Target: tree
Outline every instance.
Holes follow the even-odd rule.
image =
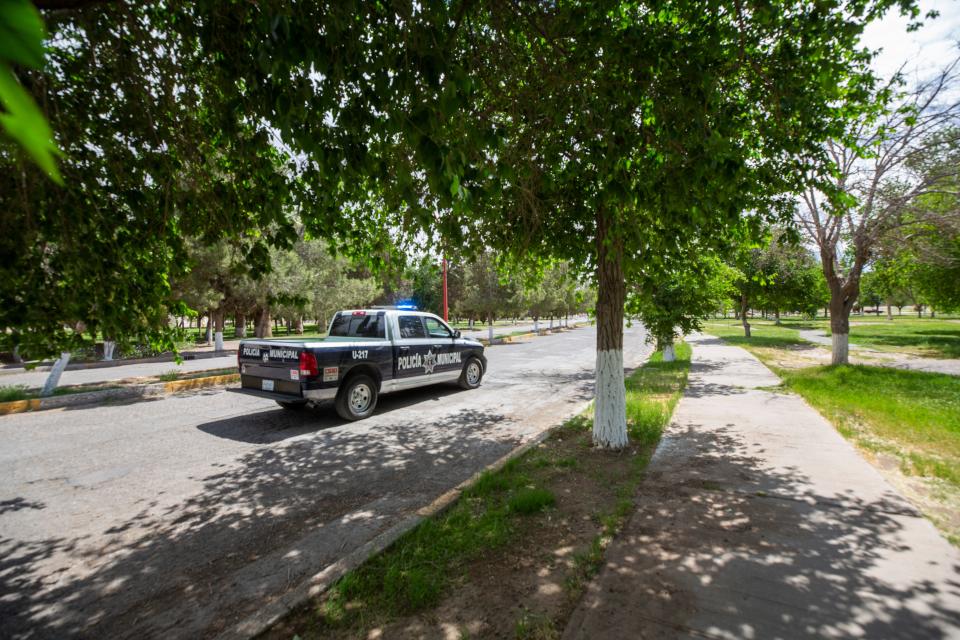
[[[811,150],[838,128],[848,112],[838,105],[870,82],[866,54],[856,51],[856,33],[888,3],[860,3],[846,10],[808,11],[797,4],[778,5],[779,12],[733,3],[723,11],[694,2],[675,2],[655,12],[628,3],[534,6],[518,11],[488,11],[484,19],[465,23],[481,98],[474,111],[452,118],[451,131],[489,131],[501,144],[483,155],[486,169],[467,177],[457,172],[451,190],[460,195],[464,190],[480,215],[473,225],[489,245],[516,256],[550,257],[588,266],[598,287],[597,395],[593,435],[596,446],[619,448],[626,444],[622,351],[625,286],[644,265],[691,239],[720,243],[744,211],[762,211],[771,196],[790,190],[794,168],[782,162],[802,149]]]
[[[798,218],[809,239],[819,247],[822,268],[829,287],[833,364],[848,363],[849,316],[859,296],[862,273],[884,235],[904,226],[918,223],[913,207],[922,198],[937,191],[960,170],[956,147],[960,137],[960,129],[955,128],[960,114],[960,104],[955,95],[958,62],[954,61],[932,80],[921,84],[908,94],[896,93],[899,76],[876,91],[872,99],[881,107],[880,113],[867,113],[855,122],[848,137],[827,142],[828,162],[813,163],[810,169],[813,185],[804,192]]]
[[[650,271],[628,284],[627,307],[628,314],[638,317],[647,329],[649,339],[655,342],[657,350],[662,351],[664,361],[674,361],[674,341],[686,334],[702,329],[702,321],[717,311],[734,292],[738,272],[712,254],[693,251],[682,259],[671,260],[666,272]]]
[[[497,317],[511,310],[509,306],[517,292],[517,285],[508,278],[503,270],[497,268],[495,257],[490,251],[485,251],[466,263],[464,273],[463,294],[457,303],[458,312],[471,317],[478,317],[486,319],[488,323],[488,339],[492,342],[494,337],[493,322]]]
[[[310,234],[330,238],[375,269],[386,264],[398,239],[414,242],[437,232],[447,244],[478,253],[488,246],[514,259],[562,259],[582,267],[597,283],[598,350],[594,440],[599,447],[626,445],[622,352],[625,281],[673,244],[686,245],[692,237],[719,244],[744,211],[763,211],[770,197],[798,188],[795,158],[819,153],[821,141],[839,132],[852,101],[869,82],[868,55],[857,47],[863,26],[893,5],[915,13],[910,0],[862,0],[813,6],[799,0],[770,3],[669,1],[654,7],[621,1],[519,5],[498,0],[414,4],[273,1],[228,5],[207,0],[164,7],[172,14],[166,23],[156,18],[142,38],[175,32],[187,62],[211,102],[209,113],[231,134],[243,123],[270,123],[281,140],[306,157],[300,176],[304,189],[303,219]],[[278,220],[274,230],[282,241],[290,227]],[[143,53],[146,58],[165,48],[153,42]]]
[[[757,298],[759,305],[774,312],[776,324],[780,325],[780,312],[784,311],[815,315],[817,310],[829,299],[821,269],[812,254],[782,229],[775,229],[769,243],[757,256],[759,270],[762,275]]]
[[[159,350],[175,348],[169,314],[180,315],[170,283],[183,276],[190,259],[189,238],[212,244],[228,236],[243,255],[245,270],[255,276],[267,266],[270,246],[289,246],[296,236],[287,211],[298,190],[283,171],[285,159],[271,143],[271,132],[229,112],[235,97],[212,87],[196,42],[177,37],[171,8],[153,4],[106,3],[81,10],[47,14],[50,37],[44,71],[19,68],[17,74],[22,85],[43,107],[65,156],[59,165],[64,184],[53,183],[42,170],[20,162],[15,151],[0,148],[0,324],[23,353],[32,359],[72,350],[105,335],[122,344],[149,343]],[[82,321],[87,333],[73,330]]]

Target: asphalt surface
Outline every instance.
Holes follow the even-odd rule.
[[[305,412],[284,411],[270,401],[214,390],[149,401],[18,414],[0,418],[0,638],[204,638],[212,636],[285,593],[517,446],[566,417],[592,395],[596,331],[591,327],[487,349],[490,370],[481,387],[471,392],[444,385],[384,396],[373,418],[346,424],[328,406]],[[641,326],[625,330],[625,365],[639,366],[649,352]]]
[[[236,366],[236,354],[221,357],[207,358],[185,361],[179,365],[171,361],[142,363],[100,368],[68,370],[63,372],[60,382],[60,386],[110,382],[141,377],[155,376],[171,372],[184,373],[230,367]],[[14,386],[21,385],[31,388],[41,388],[47,379],[49,367],[29,371],[22,368],[13,368],[0,370],[0,386]],[[503,336],[519,331],[533,331],[534,323],[525,322],[515,325],[498,325],[494,327],[494,336]],[[485,327],[481,330],[462,330],[462,336],[477,339],[489,337]],[[240,340],[232,340],[225,343],[225,348],[237,350]],[[541,321],[538,328],[544,329],[549,326],[548,321]],[[579,317],[575,320],[582,322],[583,318]]]

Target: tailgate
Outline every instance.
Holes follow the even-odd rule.
[[[302,397],[299,363],[300,354],[304,345],[295,343],[243,342],[238,350],[238,356],[241,378],[241,388],[298,397]]]

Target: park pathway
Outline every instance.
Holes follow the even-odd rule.
[[[851,342],[849,346],[850,350],[854,355],[858,352],[869,354],[870,360],[861,363],[871,365],[953,375],[960,375],[960,359],[948,359],[926,358],[866,348]],[[803,340],[828,347],[832,347],[832,339],[822,330],[802,330],[798,330],[799,336]]]
[[[949,544],[832,426],[798,396],[766,390],[780,380],[748,352],[707,336],[692,337],[693,361],[689,386],[655,455],[638,496],[638,510],[606,553],[605,565],[576,610],[565,632],[565,639],[606,638],[960,638],[960,551]]]

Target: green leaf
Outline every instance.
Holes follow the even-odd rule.
[[[49,177],[59,184],[63,183],[56,164],[55,157],[61,155],[53,139],[53,133],[48,123],[32,99],[18,82],[10,69],[5,64],[0,64],[0,101],[7,112],[0,115],[0,125],[31,157]]]
[[[3,0],[0,4],[0,61],[7,61],[36,69],[42,68],[44,52],[43,42],[45,35],[43,23],[38,10],[27,0]]]

